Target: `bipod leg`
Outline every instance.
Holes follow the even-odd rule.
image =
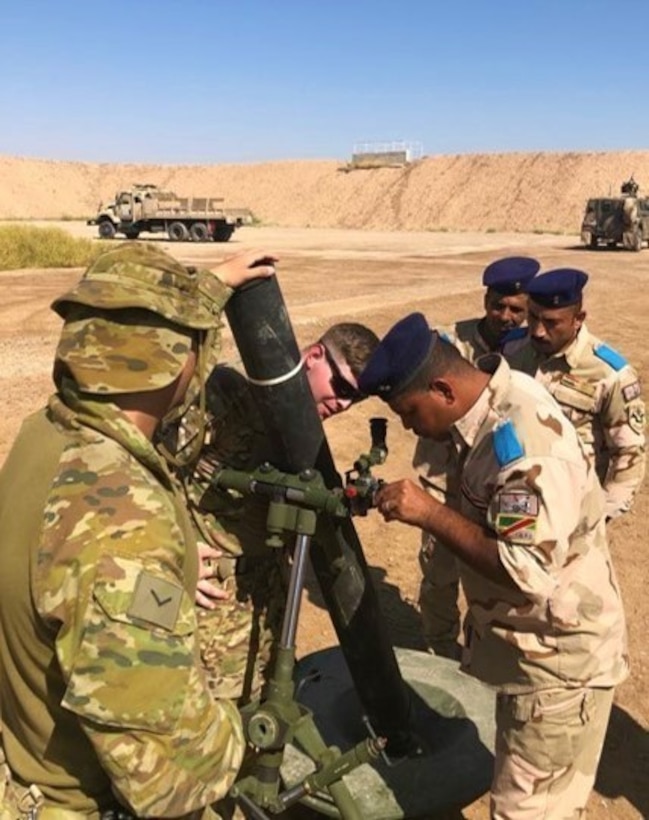
[[[310,714],[302,714],[293,728],[293,737],[320,768],[313,776],[306,778],[303,783],[281,793],[278,798],[283,808],[287,808],[316,789],[328,789],[341,818],[345,820],[364,820],[342,778],[343,775],[363,762],[367,762],[379,755],[374,753],[374,748],[380,746],[380,741],[364,741],[342,756],[338,749],[327,747]],[[298,618],[305,576],[310,536],[298,533],[287,601],[287,611],[283,624],[281,643],[281,652],[290,649],[293,660],[295,656],[295,642]],[[294,698],[294,687],[291,668],[291,694]]]
[[[315,528],[315,514],[309,510],[300,510],[296,522],[300,530],[297,534],[281,636],[265,699],[244,723],[247,737],[252,746],[259,752],[251,773],[233,785],[230,794],[252,814],[256,809],[258,818],[265,817],[264,807],[277,814],[283,808],[278,799],[280,783],[280,769],[286,744],[292,740],[296,726],[305,712],[294,698],[295,688],[293,677],[295,662],[295,639],[311,536]]]
[[[310,714],[309,713],[298,724],[295,731],[295,740],[300,747],[315,763],[318,769],[314,774],[307,776],[303,782],[280,793],[279,799],[283,807],[287,808],[307,796],[321,790],[328,791],[337,810],[336,814],[328,815],[347,820],[363,820],[362,815],[342,777],[362,763],[369,762],[378,756],[378,751],[374,753],[375,741],[364,741],[342,755],[336,747],[327,747]]]
[[[297,534],[281,636],[266,699],[257,708],[246,723],[246,732],[249,742],[260,751],[253,772],[232,786],[231,795],[257,820],[266,820],[265,808],[276,814],[310,794],[327,791],[332,798],[334,815],[345,820],[364,820],[342,777],[360,764],[376,759],[385,745],[384,740],[368,738],[343,754],[335,747],[327,747],[309,712],[296,701],[293,676],[295,663],[295,641],[311,537],[315,529],[315,514],[309,510],[300,510],[296,520]],[[303,782],[280,793],[280,770],[285,746],[295,739],[316,764],[318,770],[305,778]]]

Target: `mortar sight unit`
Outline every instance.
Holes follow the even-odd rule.
[[[372,466],[384,464],[388,453],[386,441],[387,421],[384,417],[370,418],[371,447],[370,452],[359,457],[351,470],[345,472],[345,486],[327,489],[318,470],[309,468],[295,474],[284,473],[266,462],[254,470],[246,471],[220,467],[211,476],[211,484],[219,489],[232,490],[244,495],[256,495],[268,498],[270,503],[267,525],[270,535],[269,546],[276,546],[275,537],[284,530],[292,530],[296,508],[303,508],[338,518],[367,514],[368,510],[375,506],[376,493],[383,481],[372,474]]]

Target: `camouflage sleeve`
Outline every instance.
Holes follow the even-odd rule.
[[[63,680],[62,706],[76,714],[119,798],[138,816],[178,817],[221,799],[233,782],[242,760],[244,745],[240,717],[231,702],[213,702],[198,661],[196,616],[183,574],[184,550],[197,548],[184,540],[173,498],[142,472],[139,476],[117,471],[100,477],[77,459],[64,473],[55,508],[50,509],[34,587],[41,616],[56,627],[55,649]]]
[[[265,558],[269,552],[265,545],[268,504],[266,500],[251,496],[240,496],[235,493],[212,487],[208,478],[215,465],[225,465],[234,469],[251,471],[268,459],[268,435],[249,385],[244,376],[232,367],[220,366],[211,373],[207,387],[207,404],[209,415],[208,436],[197,467],[186,483],[190,506],[201,531],[210,543],[214,540],[209,534],[216,534],[216,540],[232,554],[239,555],[244,551],[249,558],[261,553]]]
[[[487,513],[487,523],[496,535],[501,563],[523,593],[537,605],[543,605],[552,595],[557,583],[557,572],[564,564],[568,553],[570,536],[579,523],[580,507],[574,500],[583,494],[586,472],[584,464],[577,464],[561,458],[540,457],[519,460],[499,474],[495,492],[491,498]]]
[[[603,483],[606,494],[607,508],[607,518],[614,518],[630,509],[635,495],[643,479],[645,470],[645,406],[642,399],[640,384],[636,372],[628,366],[615,374],[604,399],[601,418],[606,445],[609,455],[608,469]]]
[[[219,314],[233,293],[233,289],[226,285],[212,272],[206,269],[199,270],[199,290],[200,298],[210,303],[211,308],[215,315],[215,324]]]

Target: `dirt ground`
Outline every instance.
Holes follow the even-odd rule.
[[[250,245],[278,253],[280,283],[300,344],[313,340],[331,323],[343,320],[364,321],[380,335],[407,312],[421,310],[434,326],[480,314],[482,298],[480,274],[486,264],[501,255],[519,253],[537,256],[545,269],[563,266],[585,268],[592,276],[585,295],[589,328],[623,352],[638,369],[645,386],[649,378],[649,353],[646,342],[649,272],[649,252],[585,251],[575,237],[529,234],[415,233],[265,228],[243,228],[228,246],[159,243],[187,263],[212,264],[225,254]],[[649,511],[649,490],[646,482],[632,512],[610,527],[611,547],[628,615],[632,675],[619,689],[595,791],[589,805],[589,818],[649,818],[649,675],[644,627],[649,611],[645,590],[649,561],[644,532]],[[49,393],[51,360],[60,324],[48,303],[78,278],[80,271],[36,271],[0,272],[4,296],[0,304],[0,387],[5,403],[0,422],[0,461],[5,457],[23,416],[41,405]],[[417,562],[417,532],[399,524],[385,525],[377,514],[356,520],[358,529],[395,645],[422,648],[416,603],[419,578]],[[414,440],[378,399],[373,399],[326,423],[327,436],[341,472],[369,447],[369,417],[388,415],[389,460],[376,472],[388,480],[409,475]],[[307,595],[300,620],[298,647],[301,656],[337,643],[326,612]],[[452,816],[469,820],[484,820],[489,816],[485,797]],[[63,227],[78,235],[92,235],[92,228],[66,221]],[[235,356],[226,328],[225,358]]]

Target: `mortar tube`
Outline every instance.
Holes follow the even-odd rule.
[[[343,485],[333,460],[301,360],[301,355],[277,278],[253,280],[236,290],[226,306],[226,314],[257,404],[264,422],[273,452],[271,463],[280,470],[294,474],[315,466],[329,489]],[[396,756],[405,755],[412,745],[409,723],[409,700],[360,542],[351,518],[336,520],[320,514],[310,553],[313,567],[360,701],[374,732],[387,740],[387,753]]]

